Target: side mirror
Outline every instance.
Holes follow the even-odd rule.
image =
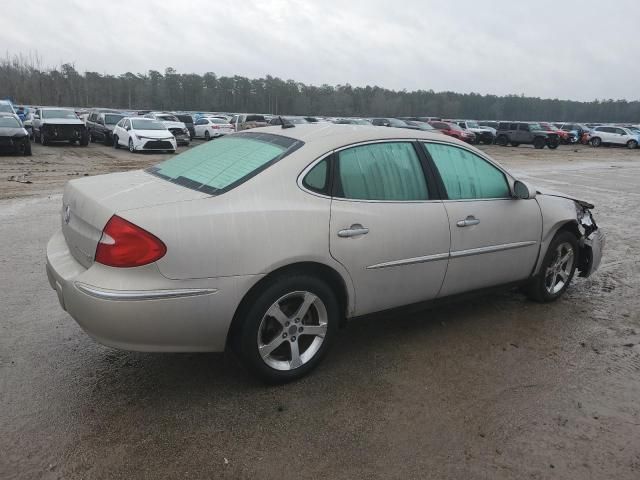
[[[514,198],[526,200],[527,199],[534,199],[536,196],[536,190],[526,183],[519,180],[515,180],[513,187],[513,194]]]
[[[131,128],[130,126],[126,126],[125,128],[128,132],[129,130],[130,132]]]

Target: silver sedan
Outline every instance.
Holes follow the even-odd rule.
[[[322,124],[262,128],[230,135],[190,150],[146,170],[77,179],[65,185],[60,228],[47,245],[47,274],[63,308],[98,342],[117,348],[142,351],[219,351],[234,347],[250,371],[269,382],[283,382],[305,375],[321,361],[344,319],[494,286],[520,284],[531,299],[549,303],[563,294],[576,274],[587,277],[598,268],[605,238],[591,214],[592,204],[555,192],[540,191],[517,179],[482,152],[452,138],[420,131],[364,126]]]

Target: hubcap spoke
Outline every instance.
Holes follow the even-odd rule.
[[[327,330],[327,326],[326,324],[322,324],[320,325],[308,325],[310,326],[305,325],[304,327],[304,331],[299,334],[301,335],[312,335],[316,336],[323,337],[326,335]]]
[[[292,369],[298,367],[302,365],[302,360],[300,355],[298,343],[297,341],[294,341],[290,343],[291,351],[291,355],[290,366]]]
[[[276,303],[268,310],[267,315],[273,318],[284,327],[285,323],[289,321],[289,319],[285,313],[283,312],[278,303]]]
[[[309,292],[305,292],[302,304],[300,306],[294,316],[294,318],[298,319],[302,319],[307,313],[311,305],[317,300],[317,296]]]
[[[259,346],[259,351],[262,358],[266,358],[267,357],[286,340],[280,336],[276,336],[272,341],[265,345]]]

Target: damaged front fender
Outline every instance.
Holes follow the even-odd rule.
[[[580,277],[587,277],[597,270],[601,262],[601,259],[606,239],[604,233],[598,227],[591,212],[592,205],[576,201],[576,207],[578,226],[578,230],[581,235],[579,242],[579,257],[577,267]]]

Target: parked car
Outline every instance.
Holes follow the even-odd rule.
[[[372,126],[371,122],[365,119],[355,118],[340,118],[334,120],[333,123],[338,124],[362,125]]]
[[[578,142],[586,135],[584,134],[589,134],[590,130],[587,126],[582,124],[576,123],[560,123],[556,124],[559,128],[567,132],[571,132]]]
[[[554,133],[558,135],[561,144],[569,144],[574,143],[578,140],[576,136],[573,132],[564,131],[553,124],[548,122],[538,122],[544,131]]]
[[[9,113],[14,114],[16,113],[12,103],[10,101],[6,100],[0,100],[0,113]]]
[[[165,126],[164,122],[144,117],[125,117],[118,122],[115,127],[113,133],[113,145],[116,150],[122,146],[128,148],[131,153],[143,151],[166,151],[174,153],[177,148],[177,142],[175,137],[171,131]]]
[[[230,121],[234,128],[234,131],[238,132],[241,131],[254,128],[267,126],[267,121],[263,115],[253,114],[239,114],[233,116]]]
[[[184,123],[186,127],[189,132],[191,138],[195,137],[194,119],[191,115],[187,114],[174,114],[178,119],[180,121]]]
[[[476,143],[476,136],[473,132],[463,129],[458,125],[454,123],[439,121],[432,121],[428,123],[433,127],[438,130],[445,135],[453,137],[468,143]]]
[[[426,122],[417,121],[409,120],[404,120],[408,125],[416,127],[421,130],[426,131],[434,132],[438,132],[437,130],[428,123]]]
[[[312,123],[307,120],[303,117],[295,116],[276,116],[269,121],[269,125],[283,125],[283,121],[286,124],[291,124],[295,125],[300,124],[307,124]]]
[[[90,141],[93,142],[100,141],[107,145],[112,145],[113,141],[113,131],[116,124],[126,115],[116,112],[104,113],[93,111],[88,114],[86,124]]]
[[[395,118],[371,118],[370,121],[372,125],[376,126],[380,126],[396,128],[403,128],[413,130],[420,130],[420,128],[411,124],[410,126],[406,121]]]
[[[82,146],[87,146],[89,142],[89,137],[87,129],[83,121],[79,119],[74,110],[66,108],[44,107],[36,110],[32,124],[34,140],[42,145],[46,145],[53,142],[68,141],[71,145],[77,142]]]
[[[498,127],[499,123],[498,121],[488,121],[484,120],[486,121],[478,121],[478,125],[479,125],[482,127],[489,127],[493,129],[497,132]]]
[[[6,152],[15,153],[26,156],[31,156],[31,147],[29,134],[22,124],[18,116],[9,112],[0,112],[0,152]]]
[[[532,122],[500,122],[495,143],[502,146],[510,145],[516,147],[522,144],[531,144],[537,149],[542,149],[546,146],[551,149],[555,149],[559,146],[560,142],[559,136],[552,132],[545,131],[538,123]]]
[[[590,142],[593,147],[619,145],[624,145],[631,149],[636,149],[640,143],[640,136],[638,132],[628,128],[613,126],[595,126],[590,133]]]
[[[491,127],[487,126],[483,126],[479,125],[477,121],[471,120],[448,120],[448,122],[454,122],[463,129],[475,133],[476,137],[476,142],[485,144],[489,145],[493,144],[496,136],[496,130]]]
[[[153,119],[162,122],[167,129],[172,133],[175,138],[178,145],[189,146],[191,138],[189,131],[184,123],[179,120],[175,115],[162,112],[150,112],[144,115],[145,118]]]
[[[592,216],[593,205],[556,192],[546,192],[522,182],[482,152],[459,141],[426,132],[403,129],[324,127],[320,136],[316,126],[300,125],[290,128],[272,127],[239,133],[203,144],[151,168],[72,180],[64,187],[61,228],[47,244],[46,272],[63,308],[98,342],[121,349],[147,351],[219,351],[233,347],[251,371],[268,382],[285,382],[305,375],[318,364],[334,340],[343,319],[493,286],[520,284],[529,297],[542,303],[556,300],[566,291],[576,272],[586,277],[598,268],[605,237]]]
[[[194,126],[195,130],[194,138],[203,138],[207,140],[229,134],[234,132],[233,126],[225,120],[213,117],[203,117],[196,121]]]

